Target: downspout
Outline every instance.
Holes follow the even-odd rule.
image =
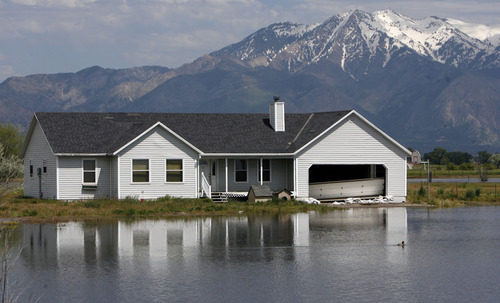
[[[263,183],[263,159],[261,158],[259,159],[260,171],[260,184],[262,187]]]
[[[56,182],[56,199],[58,200],[60,198],[59,187],[60,189],[59,182],[59,156],[56,156],[55,158],[56,166],[55,170],[56,176],[55,174]]]
[[[109,196],[111,199],[112,195],[113,182],[112,177],[112,156],[109,156],[108,173],[109,171]]]
[[[298,172],[297,163],[298,160],[295,156],[293,161],[294,167],[294,187],[295,197],[296,199],[299,195],[298,194],[298,181],[297,170]]]
[[[228,190],[228,160],[229,159],[225,158],[225,191],[227,194]]]
[[[43,198],[42,185],[42,168],[40,167],[37,168],[37,172],[39,187],[39,199],[42,199]]]
[[[199,184],[200,178],[199,163],[199,159],[201,156],[200,154],[199,156],[195,163],[196,165],[196,170],[195,187],[195,197],[200,198],[201,196]]]
[[[121,166],[120,163],[120,158],[121,157],[117,156],[117,198],[120,199],[121,199],[121,188],[120,171]]]

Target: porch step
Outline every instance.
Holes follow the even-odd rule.
[[[223,192],[212,192],[211,195],[212,200],[215,202],[228,202],[228,198],[226,194]]]

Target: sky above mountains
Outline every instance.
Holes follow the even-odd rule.
[[[456,0],[438,1],[424,0],[418,1],[322,0],[92,0],[0,0],[0,82],[11,76],[21,76],[38,73],[74,72],[95,65],[107,68],[125,68],[148,65],[159,65],[174,68],[192,61],[201,56],[241,40],[258,29],[276,22],[287,21],[306,24],[322,22],[333,15],[355,9],[371,12],[386,9],[390,9],[413,18],[432,16],[455,19],[474,24],[484,24],[500,29],[500,2],[496,0],[480,0],[474,1]]]

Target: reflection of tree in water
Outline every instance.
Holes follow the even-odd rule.
[[[0,271],[1,299],[1,303],[10,302],[16,302],[21,294],[25,291],[27,287],[23,281],[19,281],[17,278],[12,276],[12,271],[15,264],[16,263],[23,248],[21,240],[22,236],[20,225],[15,221],[5,221],[0,223]]]

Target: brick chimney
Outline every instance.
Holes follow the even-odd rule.
[[[284,132],[285,130],[285,115],[284,102],[280,101],[280,97],[278,96],[273,97],[274,101],[274,102],[271,103],[269,107],[269,114],[270,124],[276,132]]]

